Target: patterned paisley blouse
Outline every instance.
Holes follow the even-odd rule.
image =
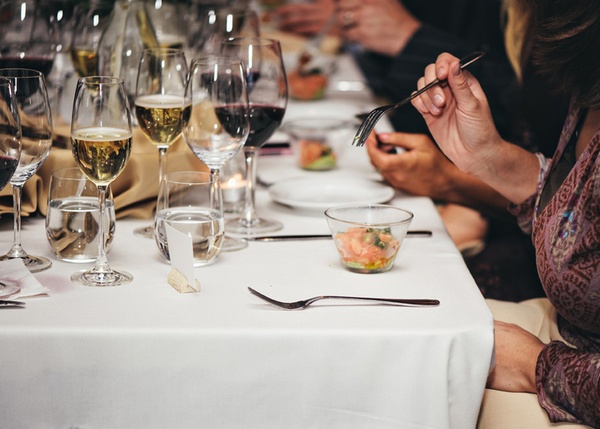
[[[570,142],[584,112],[571,108],[563,129],[558,148],[550,163],[542,163],[543,167],[537,194],[524,203],[513,208],[513,212],[518,215],[522,227],[529,226],[536,250],[538,271],[547,296],[558,312],[558,325],[561,334],[569,344],[554,341],[546,345],[538,358],[536,370],[536,381],[539,401],[553,422],[564,421],[582,423],[600,429],[600,131],[597,132],[573,166],[544,208],[540,207],[542,191],[549,180],[560,168],[556,165],[563,162]]]

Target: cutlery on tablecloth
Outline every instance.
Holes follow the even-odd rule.
[[[20,301],[8,300],[0,300],[0,308],[17,307],[21,307],[25,306],[25,302]]]
[[[248,240],[253,241],[261,241],[265,242],[280,241],[308,240],[331,239],[333,237],[329,234],[301,234],[297,235],[279,235],[259,236],[245,238]],[[412,230],[407,232],[407,236],[414,237],[428,237],[432,236],[432,231],[424,230]]]
[[[431,299],[407,299],[387,298],[365,297],[343,296],[328,295],[318,296],[303,300],[292,302],[282,302],[271,298],[264,295],[250,287],[247,288],[251,293],[269,303],[281,308],[289,310],[303,309],[316,301],[324,299],[354,300],[361,301],[367,301],[376,304],[403,306],[412,307],[433,306],[437,306],[441,303],[439,300]]]
[[[397,103],[381,106],[374,109],[367,115],[357,131],[352,143],[352,145],[359,147],[364,146],[367,138],[381,117],[390,110],[403,106],[424,92],[441,83],[446,82],[436,79],[421,89],[412,93],[409,97]],[[460,60],[461,67],[459,68],[464,69],[478,60],[486,54],[478,51],[470,54]]]

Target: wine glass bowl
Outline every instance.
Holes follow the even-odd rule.
[[[284,226],[276,220],[260,218],[256,214],[254,196],[257,168],[256,160],[259,149],[273,134],[281,124],[286,110],[288,97],[287,83],[280,44],[277,40],[257,37],[233,37],[222,42],[222,55],[240,58],[245,68],[248,91],[250,131],[244,147],[244,151],[246,158],[246,203],[242,216],[238,219],[231,219],[226,224],[226,231],[248,236],[279,230]]]
[[[78,79],[73,108],[71,127],[72,152],[77,165],[89,180],[96,184],[98,192],[99,210],[99,228],[98,255],[95,266],[89,270],[75,273],[70,277],[73,282],[88,286],[116,286],[131,282],[133,277],[127,272],[113,270],[108,264],[106,257],[107,210],[106,205],[107,186],[124,170],[131,152],[132,136],[131,114],[126,91],[122,80],[114,77],[93,76]]]
[[[58,30],[55,24],[50,20],[51,12],[48,3],[31,0],[21,0],[17,1],[9,1],[0,3],[0,45],[0,68],[26,68],[41,71],[46,78],[50,73],[56,54],[56,47],[58,35]]]
[[[94,1],[89,5],[83,4],[79,4],[76,8],[74,20],[73,38],[71,42],[71,59],[75,70],[80,77],[96,75],[98,67],[98,46],[103,32],[109,21],[110,14],[113,8],[113,3],[109,1]]]
[[[42,72],[36,70],[18,69],[0,69],[0,76],[7,78],[11,81],[13,85],[21,123],[21,154],[18,165],[10,180],[13,189],[14,233],[14,238],[12,247],[0,260],[20,258],[28,269],[32,272],[37,272],[50,268],[52,264],[50,260],[43,257],[29,255],[24,249],[21,243],[21,197],[22,189],[26,181],[36,173],[49,154],[52,143],[52,120],[49,100],[44,77]]]
[[[188,70],[185,54],[182,49],[162,48],[152,48],[144,50],[139,66],[136,86],[135,113],[140,129],[152,144],[158,148],[159,162],[159,171],[158,184],[163,179],[166,170],[167,150],[181,135],[184,123],[189,114],[190,106],[183,103]],[[136,235],[150,238],[154,236],[152,225],[134,230]]]

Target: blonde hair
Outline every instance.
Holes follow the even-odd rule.
[[[522,67],[524,51],[526,47],[528,29],[530,26],[532,13],[530,8],[527,3],[522,0],[503,0],[502,4],[504,24],[504,33],[505,45],[508,58],[519,80],[522,78]]]

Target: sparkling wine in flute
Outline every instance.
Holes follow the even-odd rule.
[[[181,97],[162,94],[141,96],[136,99],[135,108],[136,116],[140,127],[154,145],[161,146],[169,146],[180,136],[185,122],[189,118],[191,106],[182,106],[183,101]]]
[[[84,128],[74,131],[71,136],[72,146],[72,151],[76,162],[84,174],[93,182],[98,185],[109,185],[123,170],[128,160],[131,151],[132,135],[129,130],[115,128],[99,127],[93,127],[89,128]]]

